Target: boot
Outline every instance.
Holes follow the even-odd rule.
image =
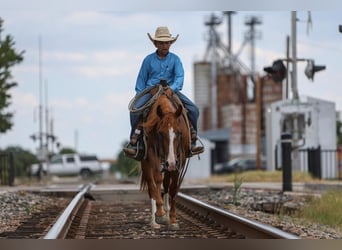
[[[192,126],[190,130],[191,134],[191,153],[192,155],[196,155],[204,152],[204,147],[202,146],[196,146],[197,137],[197,133]]]
[[[140,137],[142,132],[142,128],[141,126],[137,126],[137,127],[134,131],[133,135],[131,137],[130,142],[127,146],[127,147],[122,150],[128,155],[133,156],[135,156],[136,155],[138,151],[137,147],[137,143]]]

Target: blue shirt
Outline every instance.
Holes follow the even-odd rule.
[[[165,58],[161,59],[158,56],[156,52],[155,52],[147,56],[146,56],[142,63],[137,79],[135,89],[136,93],[138,94],[146,88],[153,86],[159,83],[161,79],[165,79],[172,90],[175,92],[182,90],[184,78],[184,70],[180,58],[176,55],[170,52],[169,52]]]

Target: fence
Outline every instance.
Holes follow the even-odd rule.
[[[2,152],[4,153],[0,153],[0,185],[6,185],[13,186],[14,182],[15,173],[14,162],[14,157],[12,152]]]
[[[319,147],[315,148],[301,149],[297,152],[299,153],[300,167],[301,171],[311,173],[315,177],[321,179],[342,179],[342,166],[341,149],[331,149],[333,150],[326,149],[322,149]]]

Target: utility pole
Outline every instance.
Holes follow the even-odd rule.
[[[222,21],[216,16],[212,14],[209,21],[205,22],[205,26],[209,26],[209,30],[210,40],[209,45],[211,48],[211,102],[211,129],[215,129],[218,127],[217,122],[217,68],[217,52],[218,36],[215,30],[215,26],[219,25]]]
[[[42,105],[42,64],[41,45],[41,37],[40,35],[38,40],[39,52],[39,109],[39,129],[38,134],[39,144],[39,148],[37,152],[38,152],[39,166],[37,175],[39,175],[37,177],[39,181],[41,180],[42,168],[42,164],[43,156],[42,158],[43,148],[43,143],[42,128],[43,126],[42,115],[43,110]]]
[[[43,148],[43,139],[42,135],[43,125],[43,117],[42,96],[42,56],[41,48],[42,46],[41,36],[39,36],[39,132],[38,130],[39,136],[39,152],[41,155]]]
[[[74,143],[75,151],[78,152],[78,142],[79,136],[77,128],[74,132]]]
[[[291,83],[292,91],[293,97],[292,95],[293,100],[298,101],[299,101],[299,97],[297,85],[297,29],[296,25],[297,27],[296,21],[297,23],[297,18],[296,11],[291,11],[291,35],[292,55],[292,79],[291,77],[292,82]]]
[[[228,39],[228,45],[227,50],[228,48],[228,53],[231,54],[232,52],[232,27],[231,29],[232,18],[231,16],[237,12],[233,11],[225,11],[223,12],[226,16],[227,14],[227,25],[228,31],[227,29]]]
[[[45,129],[46,147],[47,155],[46,160],[50,159],[49,158],[49,138],[50,134],[49,127],[49,118],[48,101],[48,83],[46,79],[45,84]]]
[[[245,21],[245,25],[250,26],[250,28],[249,32],[246,33],[248,39],[246,40],[249,40],[251,45],[251,79],[253,83],[254,87],[253,88],[253,98],[255,101],[256,89],[255,84],[256,86],[255,79],[255,40],[256,38],[260,38],[260,33],[256,33],[255,26],[258,25],[262,24],[262,22],[259,18],[255,16],[251,16]]]
[[[285,86],[283,84],[283,100],[287,100],[289,95],[288,94],[289,90],[288,92],[289,81],[288,72],[290,60],[290,38],[288,35],[286,38],[286,77],[287,75],[286,79]]]
[[[263,114],[261,106],[262,106],[262,97],[261,99],[262,93],[262,88],[261,84],[262,84],[261,80],[259,76],[257,76],[256,79],[256,169],[259,170],[261,169],[261,122]]]

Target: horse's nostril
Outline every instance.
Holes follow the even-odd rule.
[[[166,166],[167,168],[169,166],[169,162],[167,160],[165,164]]]

